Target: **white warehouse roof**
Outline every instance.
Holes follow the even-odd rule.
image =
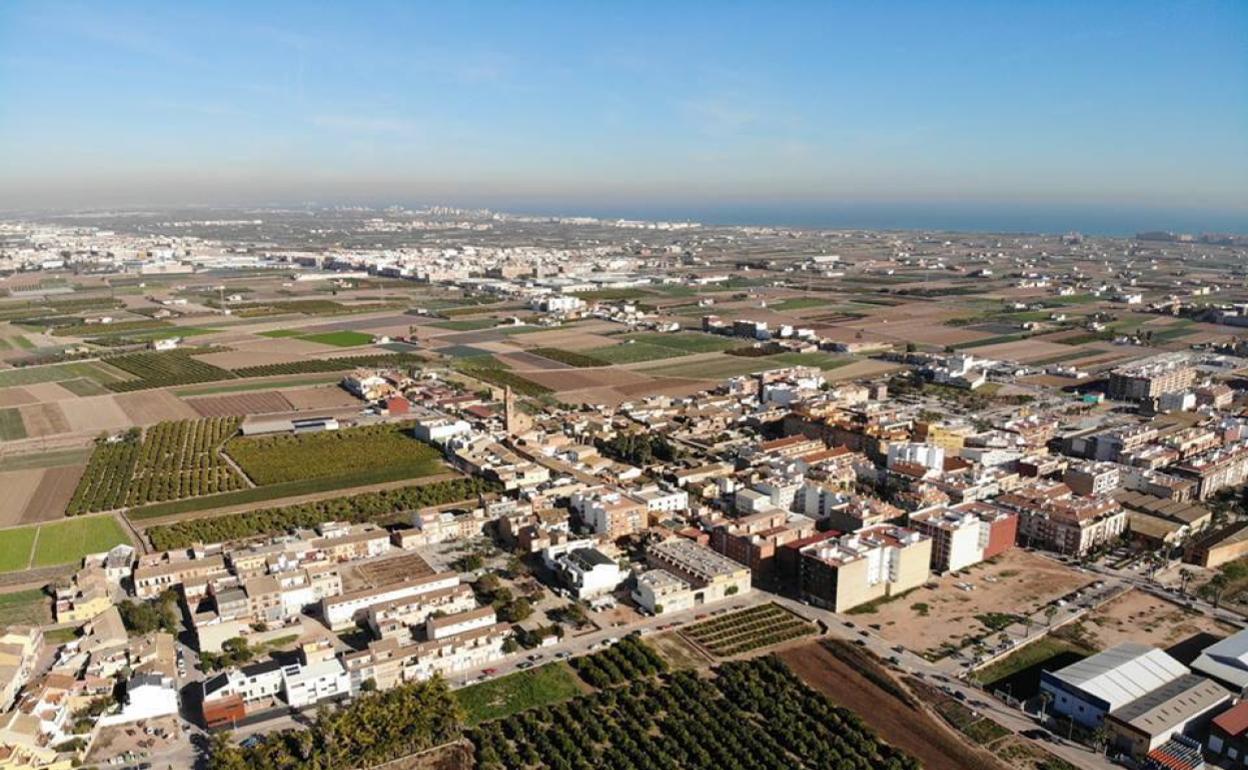
[[[1206,648],[1192,665],[1194,669],[1211,677],[1240,688],[1248,687],[1248,630],[1243,630]]]
[[[1111,712],[1188,673],[1188,669],[1169,655],[1159,649],[1136,643],[1123,643],[1066,667],[1049,675],[1068,685],[1104,701]]]

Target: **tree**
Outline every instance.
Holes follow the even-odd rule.
[[[1058,607],[1055,605],[1050,605],[1045,608],[1044,613],[1046,620],[1046,625],[1051,627],[1053,619],[1058,613]]]
[[[1184,567],[1179,570],[1180,584],[1180,592],[1185,595],[1187,594],[1187,588],[1189,583],[1194,576],[1194,573],[1188,568]]]

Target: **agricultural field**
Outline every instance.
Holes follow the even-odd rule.
[[[288,362],[245,367],[230,370],[231,375],[242,378],[265,377],[282,375],[344,371],[363,366],[392,367],[416,366],[426,361],[423,355],[380,353],[375,355],[318,359],[310,358]]]
[[[382,474],[388,478],[375,480],[396,480],[436,474],[444,469],[439,450],[412,438],[408,424],[385,424],[306,434],[235,438],[226,443],[226,450],[254,483],[264,485],[324,478]]]
[[[645,368],[640,371],[652,376],[712,380],[717,380],[774,368],[782,368],[786,364],[775,364],[768,357],[758,358],[748,358],[726,355],[667,363]]]
[[[538,356],[578,368],[584,368],[606,366],[607,362],[587,354],[555,348],[540,347],[529,349],[524,353]],[[525,355],[523,354],[511,354],[515,355]]]
[[[816,633],[812,624],[776,604],[765,604],[737,611],[692,625],[683,631],[683,635],[697,645],[716,657],[726,658],[765,647],[780,644]]]
[[[0,572],[8,572],[27,569],[30,561],[31,553],[37,532],[37,527],[22,527],[12,529],[0,530]]]
[[[68,515],[116,509],[237,490],[246,487],[246,482],[221,455],[221,446],[238,430],[238,419],[229,417],[156,423],[140,435],[136,429],[115,441],[106,441],[98,444],[67,508]]]
[[[454,694],[465,712],[469,726],[485,721],[503,718],[521,711],[567,700],[585,692],[566,663],[553,663],[456,690]]]
[[[874,656],[847,642],[835,641],[812,641],[805,644],[789,647],[775,654],[804,683],[823,695],[836,705],[859,715],[869,730],[894,747],[909,754],[926,770],[1007,770],[1013,766],[1004,764],[986,753],[977,751],[940,720],[924,709],[919,698],[894,679],[888,670]]]
[[[106,384],[126,380],[127,374],[101,363],[93,362],[73,362],[68,363],[29,367],[0,371],[0,388],[29,385],[48,382],[60,382],[66,380],[83,378]]]
[[[467,376],[500,387],[511,387],[518,395],[539,396],[552,392],[551,388],[512,372],[507,365],[491,356],[473,356],[455,359],[453,365],[458,371]]]
[[[86,554],[105,551],[116,545],[131,542],[119,523],[110,515],[85,518],[40,525],[0,530],[0,573],[79,562]]]
[[[711,680],[685,670],[660,679],[650,678],[513,715],[501,720],[484,722],[469,732],[479,770],[533,770],[537,768],[602,768],[613,770],[685,768],[690,770],[751,767],[761,770],[799,770],[834,767],[868,767],[880,770],[909,770],[919,766],[911,757],[877,740],[857,716],[803,685],[781,661],[772,658],[723,664]]]
[[[589,349],[581,352],[588,357],[611,364],[628,364],[648,361],[682,357],[688,355],[688,351],[683,351],[677,348],[634,341],[629,341],[616,345]]]
[[[0,629],[15,625],[45,625],[53,622],[51,597],[39,588],[0,594]]]
[[[570,663],[581,679],[591,686],[598,689],[622,684],[666,672],[667,668],[666,662],[648,645],[631,637],[627,637],[601,651],[571,659]]]
[[[187,353],[179,351],[149,352],[128,354],[109,359],[109,364],[133,375],[137,379],[106,383],[106,387],[116,392],[125,392],[228,379],[236,376],[228,371],[197,360]]]
[[[12,440],[21,439],[26,437],[26,432],[20,410],[13,408],[7,408],[5,409],[0,409],[0,440]]]
[[[344,330],[327,332],[301,335],[299,339],[324,345],[339,347],[355,347],[372,344],[373,335],[356,331]]]

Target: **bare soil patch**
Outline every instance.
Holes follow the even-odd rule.
[[[12,526],[22,523],[27,506],[39,485],[46,471],[42,469],[23,470],[0,472],[0,490],[4,490],[0,497],[0,526]]]
[[[88,432],[97,432],[107,430],[119,430],[132,425],[130,417],[118,404],[115,396],[107,395],[77,399],[73,401],[61,402],[59,405],[75,431]]]
[[[25,388],[20,387],[0,388],[0,408],[9,407],[20,406],[37,402],[39,400]]]
[[[832,654],[819,641],[784,649],[777,654],[805,683],[829,697],[832,701],[857,713],[884,741],[905,751],[917,758],[926,770],[1004,770],[1004,764],[965,743],[915,701],[911,704],[902,700],[895,692],[905,692],[885,669],[864,656],[860,664],[852,665]],[[893,682],[888,690],[879,682]]]
[[[507,352],[496,355],[498,359],[514,369],[563,370],[575,368],[567,364],[527,352]]]
[[[1237,632],[1236,628],[1153,595],[1132,589],[1088,614],[1080,623],[1083,638],[1098,648],[1104,649],[1125,641],[1130,641],[1165,648],[1201,633],[1224,636]]]
[[[40,437],[69,432],[71,427],[64,414],[56,403],[39,403],[19,407],[28,437]]]
[[[1067,354],[1072,350],[1070,346],[1046,341],[1030,339],[1025,339],[973,348],[965,352],[980,357],[1011,360],[1023,362],[1054,357]]]
[[[194,419],[199,415],[193,409],[169,391],[156,389],[132,393],[120,394],[114,397],[118,405],[135,425],[148,425],[167,420]]]
[[[618,368],[585,370],[571,369],[555,371],[521,371],[515,372],[525,378],[558,392],[600,387],[621,387],[650,382],[650,378],[638,373]]]
[[[880,636],[917,652],[935,650],[946,642],[955,642],[972,633],[982,633],[987,630],[976,617],[993,613],[1016,614],[1031,613],[1046,603],[1094,581],[1087,576],[1058,563],[1021,549],[1013,549],[1003,554],[993,563],[982,563],[960,573],[931,578],[927,585],[889,602],[878,605],[875,612],[860,614],[861,622],[879,627]],[[958,584],[974,586],[969,590],[959,589]]]
[[[289,411],[295,408],[280,392],[272,391],[259,392],[185,399],[187,403],[202,417],[241,416]]]
[[[37,487],[27,502],[21,520],[22,524],[57,520],[63,517],[67,506],[85,469],[85,465],[72,465],[46,469]]]
[[[38,383],[26,386],[25,389],[40,402],[50,402],[70,400],[78,397],[75,394],[54,381],[45,383]]]
[[[293,351],[245,350],[240,349],[194,356],[195,359],[225,369],[232,369],[292,362],[301,360],[302,356]],[[297,342],[297,340],[285,340],[279,340],[284,343]]]
[[[335,385],[327,386],[303,388],[279,391],[280,395],[290,404],[291,408],[300,411],[319,409],[332,409],[359,406],[361,402],[345,390]]]

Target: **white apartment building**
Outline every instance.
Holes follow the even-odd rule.
[[[459,575],[453,572],[444,572],[403,582],[348,592],[336,597],[327,597],[321,601],[320,616],[332,630],[349,626],[365,616],[369,608],[374,605],[406,598],[414,597],[434,591],[453,588],[459,584]]]

